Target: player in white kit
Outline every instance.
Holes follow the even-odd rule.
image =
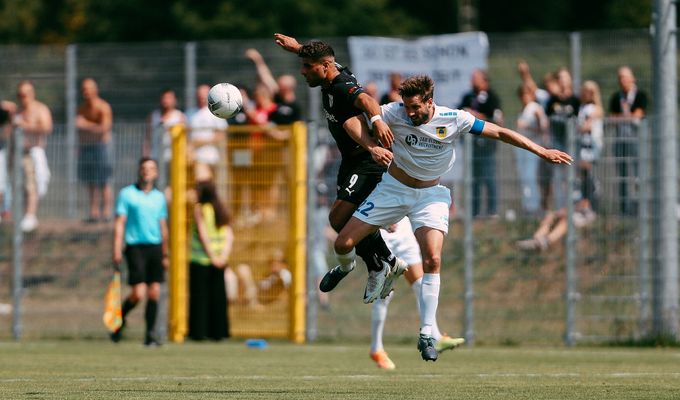
[[[404,276],[414,293],[418,310],[420,315],[420,295],[423,273],[422,261],[418,244],[412,230],[411,224],[406,216],[402,220],[386,228],[379,229],[385,242],[394,255],[405,261],[408,265],[408,269],[404,272]],[[384,350],[382,338],[388,306],[393,296],[393,293],[384,299],[377,299],[372,306],[371,331],[371,345],[370,356],[376,363],[379,368],[386,369],[394,369],[395,365]],[[451,337],[440,333],[436,321],[432,327],[432,336],[436,343],[435,348],[438,353],[455,348],[464,343],[464,339]]]
[[[399,90],[403,103],[394,102],[381,106],[381,117],[390,127],[394,135],[393,160],[381,181],[355,212],[350,220],[342,229],[335,242],[335,251],[339,262],[349,270],[355,261],[354,247],[356,243],[383,226],[389,226],[407,215],[411,221],[422,255],[424,272],[420,297],[422,307],[418,348],[423,359],[436,361],[437,353],[432,333],[439,298],[441,254],[444,237],[448,232],[448,215],[451,199],[449,189],[439,184],[439,178],[451,168],[455,159],[454,140],[464,133],[472,133],[486,138],[500,140],[517,147],[525,149],[552,163],[559,164],[571,164],[572,157],[559,150],[544,148],[513,130],[477,119],[466,111],[437,106],[433,101],[434,82],[427,76],[414,76],[404,81]],[[363,138],[370,136],[367,125],[361,115],[345,122],[350,129],[361,129]],[[385,282],[384,290],[391,290],[389,282]],[[371,123],[379,116],[373,116]]]

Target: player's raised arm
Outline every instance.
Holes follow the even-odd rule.
[[[387,148],[391,147],[394,139],[393,133],[385,121],[382,120],[380,106],[376,100],[366,93],[361,93],[354,102],[354,106],[363,111],[368,117],[374,133],[375,138],[385,147]]]
[[[293,53],[298,54],[302,46],[295,38],[284,35],[279,33],[275,33],[274,36],[276,45],[277,44],[285,50]]]
[[[566,164],[570,165],[573,160],[569,154],[556,149],[546,149],[517,132],[508,128],[502,127],[490,122],[485,122],[481,134],[482,137],[499,140],[517,147],[525,149],[552,163],[559,164]]]

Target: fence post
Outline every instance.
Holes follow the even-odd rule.
[[[570,32],[570,59],[572,79],[573,84],[572,85],[575,93],[578,93],[581,85],[581,32]]]
[[[23,280],[23,233],[21,227],[21,221],[24,214],[24,181],[22,161],[23,157],[23,132],[20,128],[15,128],[13,134],[13,144],[12,195],[13,233],[12,256],[13,276],[12,283],[13,311],[12,332],[15,340],[20,340],[22,333],[22,308]]]
[[[194,91],[197,85],[196,72],[196,51],[197,47],[196,42],[189,42],[184,45],[185,63],[185,110],[187,113],[191,110],[196,110],[196,99],[194,95]]]
[[[650,239],[649,228],[649,192],[651,189],[649,183],[650,176],[649,167],[650,160],[649,127],[647,120],[642,120],[639,129],[639,178],[639,214],[638,218],[639,234],[638,244],[639,254],[638,260],[639,264],[638,270],[639,276],[639,293],[638,297],[639,305],[639,336],[643,338],[649,334],[648,326],[649,316],[649,309],[648,305],[649,297],[648,289],[649,281],[649,263],[650,259],[649,248]]]
[[[679,337],[678,304],[678,229],[676,211],[678,198],[677,129],[678,107],[677,92],[677,47],[676,0],[655,0],[652,18],[653,26],[653,44],[654,98],[656,105],[656,117],[653,141],[655,145],[654,159],[658,161],[654,169],[655,194],[658,206],[653,209],[655,214],[653,220],[655,224],[652,241],[654,258],[655,287],[654,316],[654,334],[658,337],[665,337],[677,341]]]
[[[172,141],[171,178],[170,182],[172,191],[169,217],[170,263],[169,301],[168,336],[171,341],[178,343],[183,342],[187,332],[187,283],[188,279],[187,274],[187,213],[186,200],[187,176],[186,153],[187,140],[186,127],[182,125],[175,125],[170,130]]]
[[[574,224],[574,209],[573,188],[575,187],[576,177],[575,171],[576,165],[569,166],[557,165],[556,168],[567,168],[567,189],[565,194],[567,198],[566,204],[567,214],[566,261],[566,292],[565,296],[566,308],[565,335],[564,341],[567,346],[571,346],[575,345],[577,334],[575,324],[575,314],[576,302],[579,296],[577,291],[576,282],[576,243],[577,235]],[[576,118],[571,118],[566,120],[567,140],[567,151],[578,162],[579,155],[576,152],[576,143],[577,139],[576,130]]]
[[[290,321],[289,338],[296,343],[303,343],[307,332],[305,326],[306,319],[305,314],[307,277],[306,271],[309,264],[307,253],[308,249],[307,242],[308,214],[305,208],[307,197],[307,184],[309,180],[307,172],[307,158],[308,150],[306,125],[302,122],[295,122],[292,126],[291,148],[294,153],[294,165],[293,169],[290,202],[292,209],[290,213],[290,219],[289,236],[293,238],[291,253],[292,266],[294,279],[291,288]]]
[[[474,279],[474,250],[473,235],[472,195],[473,138],[471,135],[464,135],[464,184],[464,236],[463,240],[464,254],[464,337],[466,341],[466,345],[471,346],[474,340],[474,289],[473,285]]]
[[[68,187],[67,194],[67,210],[68,216],[72,218],[76,216],[77,212],[77,198],[78,194],[76,176],[76,145],[77,147],[75,120],[77,109],[77,45],[71,44],[66,47],[66,63],[65,68],[66,82],[66,94],[65,98],[66,104],[66,144],[67,182]]]
[[[309,95],[308,118],[308,135],[309,141],[307,149],[308,181],[307,189],[308,193],[307,210],[315,210],[317,206],[316,200],[317,200],[315,185],[317,184],[316,177],[312,174],[315,170],[313,153],[318,145],[321,102],[320,92],[314,88],[309,88],[308,95]],[[316,277],[309,270],[309,264],[313,259],[312,254],[314,243],[311,233],[311,223],[317,222],[308,217],[307,230],[307,292],[306,313],[306,330],[305,335],[307,341],[315,341],[318,336],[318,323],[317,325],[318,307],[316,281]]]

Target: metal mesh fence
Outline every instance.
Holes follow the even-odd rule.
[[[52,178],[47,195],[40,202],[38,231],[24,237],[24,332],[27,337],[101,336],[101,297],[108,278],[112,226],[106,223],[85,224],[80,221],[87,216],[88,195],[76,177],[78,150],[69,147],[69,135],[76,135],[67,114],[79,100],[76,87],[84,76],[97,79],[102,97],[111,103],[114,115],[113,141],[110,149],[114,162],[112,183],[114,192],[135,179],[137,162],[147,130],[146,117],[157,107],[160,90],[169,86],[177,92],[181,108],[192,107],[195,84],[227,81],[251,88],[257,80],[253,64],[242,55],[250,46],[260,50],[275,76],[286,72],[297,75],[299,59],[276,48],[271,40],[182,43],[106,44],[79,44],[72,48],[72,65],[64,47],[29,46],[0,48],[5,57],[0,60],[0,96],[11,99],[16,84],[23,79],[34,80],[38,98],[50,107],[57,123],[46,148]],[[617,154],[619,123],[613,120],[605,122],[603,154],[593,168],[597,195],[596,219],[585,228],[572,228],[564,243],[538,253],[518,252],[514,242],[531,237],[540,222],[540,216],[522,211],[522,194],[515,151],[509,146],[499,145],[497,156],[498,217],[472,219],[475,339],[481,343],[559,342],[568,330],[582,340],[607,340],[641,336],[648,329],[651,319],[650,237],[651,209],[655,203],[651,187],[652,149],[661,144],[650,142],[655,120],[650,117],[628,141],[637,144],[637,155]],[[578,37],[565,33],[490,34],[489,73],[492,87],[500,96],[507,126],[514,128],[521,104],[515,92],[520,83],[516,67],[518,59],[527,60],[538,83],[544,74],[565,65],[574,71],[575,85],[589,78],[599,83],[606,109],[609,96],[617,90],[616,69],[621,64],[630,65],[636,73],[638,86],[650,94],[652,81],[649,36],[644,30],[609,32],[581,32]],[[439,319],[443,330],[455,335],[463,331],[466,219],[464,169],[466,155],[462,141],[457,150],[459,157],[455,170],[444,182],[452,187],[456,208],[445,247]],[[240,225],[261,226],[272,209],[275,215],[288,189],[276,170],[288,161],[268,153],[271,170],[261,170],[244,188],[222,187]],[[331,295],[330,311],[318,311],[318,336],[322,338],[367,338],[371,309],[360,304],[365,278],[358,270]],[[238,238],[245,244],[234,252],[233,265],[249,260],[257,279],[265,273],[270,252],[276,247],[287,220],[277,220],[266,229],[248,231]],[[399,283],[386,328],[386,337],[394,340],[415,335],[418,322],[414,299],[406,283]],[[309,133],[332,150],[319,174],[308,174],[330,188],[328,202],[333,200],[338,157],[324,128]],[[217,173],[228,179],[240,179],[238,162],[249,163],[245,134],[237,134],[223,156],[236,164]],[[11,282],[11,224],[1,223],[0,282]],[[311,92],[298,87],[298,98],[308,119],[315,115]],[[346,40],[330,38],[340,62],[349,64]],[[571,328],[565,327],[568,300],[574,303],[575,321]],[[567,264],[575,267],[575,287],[571,293],[567,286]],[[633,212],[622,212],[621,197],[624,183]],[[0,303],[12,303],[9,285],[0,285]],[[0,326],[11,326],[11,314],[0,314]],[[9,337],[10,329],[0,329],[0,337]],[[333,264],[333,254],[327,253],[327,263]],[[312,121],[312,125],[325,125],[325,121]],[[623,175],[624,160],[629,171]],[[308,299],[317,299],[311,290]],[[142,322],[130,324],[141,328]]]

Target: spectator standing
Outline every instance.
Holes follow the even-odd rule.
[[[593,172],[593,168],[601,153],[603,146],[603,118],[604,114],[599,86],[595,81],[587,80],[581,85],[580,98],[581,103],[578,114],[578,144],[577,161],[578,175],[580,182],[580,204],[578,208],[582,210],[582,215],[590,221],[595,217],[594,211],[597,206],[595,176]]]
[[[254,63],[257,71],[258,82],[264,84],[273,95],[273,100],[277,105],[277,117],[276,123],[284,125],[290,124],[301,119],[301,108],[297,100],[296,91],[297,81],[294,76],[286,74],[280,76],[275,80],[270,70],[261,54],[255,48],[246,50],[245,56]]]
[[[194,340],[202,340],[206,339],[219,340],[229,337],[229,328],[227,302],[227,295],[225,287],[225,272],[233,245],[234,235],[230,225],[230,215],[218,196],[215,185],[212,181],[204,181],[197,184],[197,202],[194,207],[194,223],[192,229],[192,237],[190,267],[190,297],[189,320],[189,337]]]
[[[379,100],[378,97],[378,89],[377,84],[373,81],[369,81],[362,86],[364,86],[364,90],[368,95],[377,100]]]
[[[648,100],[645,92],[638,89],[635,77],[631,68],[627,66],[621,66],[618,70],[618,79],[620,90],[612,95],[609,102],[609,113],[616,121],[616,136],[614,140],[614,154],[616,158],[619,187],[619,210],[624,215],[634,215],[637,211],[636,202],[633,195],[634,185],[632,181],[638,176],[639,151],[638,146],[638,129],[640,120],[646,116],[646,112]]]
[[[158,175],[158,163],[153,159],[144,156],[139,162],[138,179],[136,184],[129,185],[121,190],[117,199],[112,261],[116,267],[122,262],[123,246],[128,269],[128,282],[131,287],[131,292],[124,301],[122,305],[123,324],[119,329],[111,334],[111,341],[120,342],[128,313],[137,305],[142,298],[146,297],[145,315],[146,329],[144,346],[158,346],[161,342],[153,335],[157,316],[161,285],[164,280],[164,273],[168,266],[168,247],[167,208],[165,197],[154,185]]]
[[[94,79],[88,78],[81,82],[81,91],[83,102],[77,111],[76,126],[78,130],[79,144],[78,177],[87,186],[89,203],[89,209],[88,216],[85,220],[86,223],[95,223],[103,220],[107,222],[111,220],[112,216],[113,195],[111,185],[112,168],[111,157],[112,121],[112,110],[110,105],[99,96],[97,83]]]
[[[196,97],[198,109],[189,116],[190,136],[190,140],[194,162],[209,165],[214,175],[215,170],[220,158],[220,154],[217,144],[226,138],[227,121],[213,115],[208,108],[208,94],[210,87],[205,84],[200,84],[196,90]]]
[[[533,141],[543,145],[547,145],[549,124],[547,117],[542,107],[536,102],[535,91],[530,85],[523,84],[518,91],[518,95],[522,103],[522,110],[517,120],[517,131]],[[516,148],[515,153],[518,171],[518,175],[520,179],[522,206],[524,211],[531,214],[536,214],[540,208],[540,192],[538,182],[538,170],[541,159],[534,154]]]
[[[169,164],[172,155],[170,130],[172,126],[186,123],[186,117],[183,112],[177,109],[177,100],[176,93],[171,89],[163,89],[160,94],[159,101],[159,109],[153,110],[148,119],[148,127],[143,152],[144,156],[153,158],[161,162],[163,175],[161,181],[163,185],[167,182],[169,169]],[[160,135],[160,139],[155,135]]]
[[[551,147],[561,150],[566,150],[567,142],[567,125],[570,118],[576,117],[580,104],[579,99],[574,95],[571,76],[569,72],[566,68],[560,68],[555,74],[560,90],[559,94],[551,96],[547,106],[546,113],[550,120],[550,135]],[[570,197],[568,193],[565,170],[562,168],[555,168],[551,165],[547,163],[541,163],[541,183],[543,194],[543,198],[545,202],[544,209],[551,209],[550,199],[554,200],[552,206],[556,210],[566,207],[566,202]]]
[[[520,61],[518,64],[518,72],[522,81],[522,86],[527,86],[534,91],[535,101],[539,103],[544,110],[547,109],[548,102],[552,96],[557,96],[560,92],[560,88],[559,83],[555,74],[551,72],[545,74],[543,78],[542,87],[538,87],[530,71],[530,67],[526,61]]]
[[[486,190],[486,215],[493,217],[497,216],[497,197],[496,168],[496,141],[486,140],[476,136],[473,139],[473,165],[472,169],[473,177],[473,216],[479,216],[481,211],[481,193],[483,186]],[[471,80],[472,90],[464,95],[459,108],[469,112],[477,119],[491,121],[499,125],[503,125],[500,99],[490,87],[488,76],[485,71],[477,69],[472,74]]]
[[[20,225],[23,232],[29,232],[35,230],[38,225],[37,212],[40,198],[46,194],[50,178],[50,173],[45,152],[47,137],[53,131],[53,122],[50,109],[43,103],[36,99],[34,85],[28,81],[22,81],[17,88],[17,94],[19,101],[19,109],[14,119],[15,126],[23,130],[24,152],[22,163],[24,171],[26,202],[26,210]]]
[[[401,74],[397,72],[391,72],[390,75],[390,87],[388,91],[384,93],[380,100],[380,104],[386,104],[392,102],[401,102],[401,97],[398,90],[401,84],[402,80]]]

